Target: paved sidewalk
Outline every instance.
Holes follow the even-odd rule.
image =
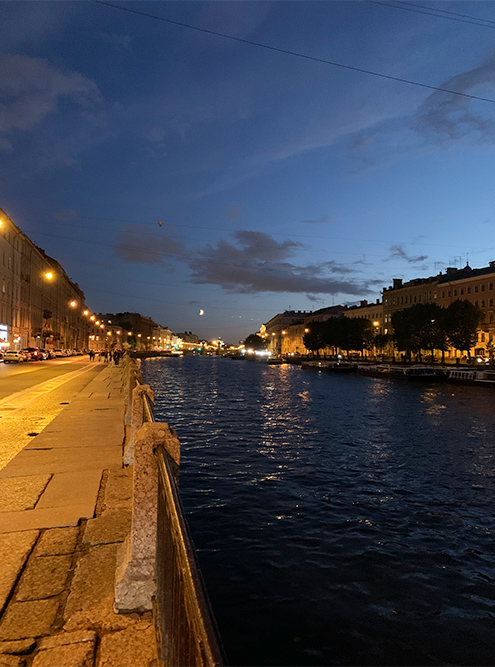
[[[101,364],[102,370],[40,434],[33,439],[0,473],[0,667],[151,667],[158,664],[152,614],[115,614],[113,610],[116,549],[129,531],[130,517],[132,468],[122,468],[122,455],[124,436],[124,397],[121,392],[121,368]]]

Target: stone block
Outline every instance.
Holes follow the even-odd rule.
[[[4,479],[0,479],[0,512],[22,511],[34,508],[38,500],[51,478],[51,474],[46,474],[42,475],[32,475],[20,477],[15,477]]]
[[[127,629],[109,634],[102,637],[97,667],[154,667],[158,664],[158,660],[154,625],[140,622]]]
[[[0,654],[6,654],[21,655],[28,654],[32,652],[36,646],[36,640],[32,638],[20,640],[0,642]]]
[[[132,476],[133,472],[132,465],[128,467],[120,470],[110,470],[108,476],[104,494],[103,507],[103,511],[110,509],[125,509],[131,507],[132,497]]]
[[[64,617],[66,622],[77,612],[90,612],[95,609],[101,608],[112,603],[114,594],[113,587],[115,572],[116,548],[115,544],[92,546],[87,553],[79,558],[65,609]]]
[[[9,533],[0,535],[0,612],[2,611],[23,567],[25,562],[33,547],[39,534],[39,531],[28,531],[17,533]]]
[[[15,640],[41,636],[49,634],[52,625],[54,621],[58,608],[59,602],[58,598],[51,598],[43,600],[20,602],[15,602],[9,605],[0,624],[0,640]]]
[[[68,574],[71,567],[72,555],[57,555],[55,556],[42,556],[31,558],[24,573],[21,578],[19,587],[16,593],[16,601],[37,600],[55,596],[64,590]]]
[[[84,534],[83,541],[94,545],[119,542],[123,542],[130,530],[131,522],[131,510],[109,510],[97,518],[88,520]]]
[[[38,509],[66,506],[69,500],[72,505],[89,504],[93,510],[95,506],[101,479],[101,470],[82,470],[75,472],[55,473],[39,501],[37,505]]]
[[[63,632],[41,639],[39,645],[40,649],[46,649],[83,642],[95,642],[97,637],[95,632],[88,630],[87,631]]]
[[[93,667],[95,648],[95,640],[88,642],[83,642],[64,645],[39,651],[36,655],[32,663],[32,667]]]
[[[23,667],[26,663],[25,659],[14,655],[0,654],[0,667]]]
[[[42,535],[36,547],[36,556],[72,554],[76,547],[79,531],[79,527],[76,526],[72,527],[47,529]]]

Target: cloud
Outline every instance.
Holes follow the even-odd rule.
[[[428,255],[422,255],[414,256],[408,255],[404,248],[400,245],[396,244],[391,246],[389,250],[391,255],[383,261],[387,262],[397,258],[403,259],[411,264],[415,264],[423,262],[428,259]]]
[[[332,262],[300,266],[287,261],[295,248],[302,247],[300,243],[288,240],[280,243],[265,233],[240,231],[235,234],[237,247],[222,239],[216,247],[208,246],[197,253],[190,263],[192,281],[198,284],[217,284],[229,293],[252,294],[266,292],[325,294],[333,294],[342,293],[356,295],[368,294],[369,290],[367,284],[335,277],[331,274],[343,274],[352,271],[349,267]]]
[[[329,223],[331,218],[327,215],[325,215],[320,218],[314,219],[309,219],[303,220],[304,223],[311,224],[322,224]]]
[[[166,258],[184,258],[184,246],[176,237],[174,230],[170,225],[163,226],[158,230],[152,229],[137,225],[128,225],[119,232],[117,241],[112,248],[115,255],[127,263],[148,264],[163,264]]]
[[[468,98],[449,94],[439,91],[435,91],[421,104],[416,113],[413,122],[413,127],[418,133],[432,135],[446,139],[457,140],[472,132],[478,132],[481,138],[491,141],[495,141],[495,126],[492,115],[482,115],[482,111],[489,109],[488,104],[484,104]],[[490,59],[478,67],[456,75],[444,81],[439,87],[457,91],[463,93],[493,98],[495,81],[495,59]]]
[[[38,125],[50,114],[56,111],[62,100],[68,100],[85,109],[90,109],[102,99],[95,83],[77,72],[59,69],[42,59],[19,55],[2,55],[0,59],[0,95],[4,103],[0,106],[0,138],[15,130],[30,131]]]

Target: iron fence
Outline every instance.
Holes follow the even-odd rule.
[[[185,518],[175,478],[177,468],[162,446],[157,449],[158,478],[157,573],[157,601],[162,660],[167,667],[206,666],[222,665],[224,662],[218,634],[198,565],[192,541]]]
[[[156,602],[158,627],[162,661],[166,667],[179,667],[222,666],[225,662],[218,633],[200,571],[191,537],[184,513],[177,484],[178,468],[162,445],[155,451],[158,470],[158,508],[156,564],[157,592]],[[144,421],[154,422],[153,404],[146,394],[143,401]]]

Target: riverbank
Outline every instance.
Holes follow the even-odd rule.
[[[116,555],[118,545],[124,541],[130,527],[132,465],[123,469],[122,452],[124,437],[124,396],[121,391],[121,368],[102,364],[100,372],[40,434],[35,437],[0,473],[0,562],[0,666],[12,667],[155,667],[158,663],[152,613],[116,614],[113,610]]]

